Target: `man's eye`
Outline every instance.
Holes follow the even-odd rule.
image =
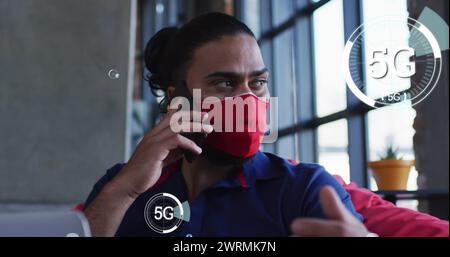
[[[252,82],[252,87],[256,87],[257,88],[266,86],[268,82],[267,80],[259,80]]]
[[[217,81],[219,82],[215,82],[214,85],[220,87],[232,87],[233,85],[232,81]]]

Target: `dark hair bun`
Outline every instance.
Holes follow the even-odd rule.
[[[145,55],[145,64],[147,68],[152,74],[150,78],[151,84],[160,86],[164,85],[164,76],[163,75],[165,63],[167,60],[168,49],[170,46],[172,40],[179,29],[175,27],[168,27],[163,29],[158,32],[151,38],[146,47],[144,55]]]

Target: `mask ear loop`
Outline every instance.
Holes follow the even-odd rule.
[[[167,90],[166,92],[166,96],[168,100],[167,101],[166,109],[166,113],[169,112],[170,108],[171,97],[170,99],[169,95]]]
[[[271,95],[270,90],[268,86],[266,86],[266,91],[265,96],[258,98],[261,99],[259,98],[264,98],[264,101],[269,102]]]
[[[265,123],[266,131],[264,132],[264,136],[270,134],[269,118],[270,116],[270,103],[271,95],[270,90],[268,86],[266,86],[266,92],[265,96],[261,97],[258,97],[259,100],[265,102],[266,106],[267,106],[266,111],[267,112],[266,115],[266,125]]]

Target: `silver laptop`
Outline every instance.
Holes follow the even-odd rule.
[[[0,213],[0,237],[90,237],[91,235],[88,222],[84,215],[80,212],[74,211],[56,211],[52,212],[5,213]]]

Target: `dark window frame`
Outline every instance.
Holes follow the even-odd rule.
[[[368,149],[367,130],[367,113],[373,109],[357,99],[347,87],[346,96],[347,104],[346,109],[320,117],[316,116],[314,60],[312,13],[332,0],[325,0],[314,2],[307,0],[292,0],[295,12],[283,22],[275,26],[261,22],[260,35],[258,42],[261,46],[267,44],[272,45],[275,38],[284,32],[292,29],[294,34],[294,45],[307,45],[302,49],[309,49],[309,51],[295,49],[295,62],[297,82],[297,105],[298,121],[290,126],[283,127],[278,131],[279,138],[298,135],[299,154],[302,161],[317,162],[318,156],[317,130],[319,126],[343,119],[347,120],[348,149],[351,181],[355,182],[361,186],[368,188],[370,184],[367,166]],[[343,0],[344,31],[345,42],[351,34],[362,22],[361,0]],[[260,15],[267,20],[272,20],[271,16],[272,12],[271,4],[274,0],[260,0]],[[237,15],[242,15],[243,1],[236,1]],[[270,46],[270,63],[274,60],[275,53],[272,46]],[[272,150],[277,150],[275,145]],[[268,50],[263,48],[263,52]],[[362,75],[364,70],[360,70]],[[272,66],[272,63],[267,66]]]

